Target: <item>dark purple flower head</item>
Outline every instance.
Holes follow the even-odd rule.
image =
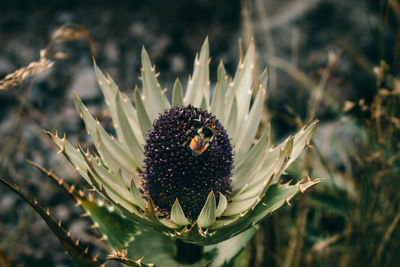
[[[168,214],[177,197],[187,218],[196,220],[206,201],[208,195],[212,190],[217,197],[221,193],[227,196],[231,190],[231,173],[233,166],[233,153],[229,138],[224,128],[214,116],[202,109],[190,106],[186,107],[172,107],[153,122],[153,128],[148,135],[145,147],[145,170],[143,174],[143,187],[144,193],[151,197],[155,205],[163,212]]]

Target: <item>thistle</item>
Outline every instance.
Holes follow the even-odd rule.
[[[156,73],[145,50],[142,51],[142,91],[135,89],[135,105],[120,92],[114,81],[95,65],[95,71],[111,115],[118,139],[110,135],[88,111],[78,96],[74,96],[75,105],[95,146],[97,151],[84,151],[79,145],[77,149],[64,138],[50,134],[56,144],[80,174],[111,205],[101,215],[93,213],[93,207],[83,205],[116,252],[110,257],[129,265],[142,264],[155,264],[173,266],[183,264],[206,264],[210,262],[217,266],[232,259],[253,235],[257,224],[264,218],[286,203],[298,193],[302,192],[319,181],[307,179],[295,184],[279,184],[279,177],[309,144],[317,121],[305,126],[296,134],[275,147],[270,142],[270,129],[267,125],[257,140],[256,135],[259,129],[266,94],[267,70],[262,73],[256,95],[251,105],[253,90],[252,85],[255,56],[254,43],[250,44],[245,57],[241,59],[233,80],[228,76],[221,61],[218,70],[218,80],[211,98],[209,75],[209,49],[207,39],[203,45],[199,56],[195,59],[193,76],[189,79],[185,94],[179,81],[175,82],[170,103],[158,82]],[[131,227],[110,227],[109,220],[115,220]]]

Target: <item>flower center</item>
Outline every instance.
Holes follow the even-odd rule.
[[[168,214],[177,197],[186,216],[192,220],[196,220],[209,194],[212,190],[218,199],[219,193],[227,195],[231,192],[231,172],[233,165],[233,154],[229,138],[224,128],[214,116],[204,110],[190,106],[186,107],[173,107],[160,116],[153,124],[153,129],[149,132],[145,148],[145,170],[143,174],[143,189],[152,199],[155,205],[163,212]]]

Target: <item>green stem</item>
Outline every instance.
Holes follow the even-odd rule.
[[[186,264],[192,264],[198,261],[202,258],[203,254],[203,247],[201,246],[191,244],[183,242],[183,241],[179,239],[176,241],[177,253],[176,259],[179,263]]]

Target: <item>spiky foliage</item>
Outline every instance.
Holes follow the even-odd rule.
[[[83,249],[79,243],[79,238],[75,242],[72,238],[70,232],[66,232],[62,226],[60,221],[57,223],[55,219],[50,215],[50,211],[48,209],[46,210],[40,205],[36,199],[33,199],[25,193],[17,186],[10,183],[4,179],[0,177],[0,182],[2,183],[21,197],[32,206],[32,207],[43,219],[49,227],[58,238],[65,250],[70,256],[78,266],[97,267],[104,267],[106,266],[98,261],[97,257],[93,258],[88,253],[88,249]]]
[[[186,208],[188,199],[179,197],[179,192],[175,192],[176,199],[172,204],[164,205],[150,193],[143,180],[150,171],[149,158],[144,165],[146,156],[145,149],[159,138],[169,138],[162,132],[157,138],[148,136],[157,125],[160,115],[171,109],[171,105],[157,80],[155,71],[145,50],[142,51],[142,76],[143,90],[135,89],[135,106],[121,93],[112,79],[106,76],[95,66],[96,74],[114,123],[118,139],[114,139],[92,116],[77,95],[74,96],[75,105],[97,150],[84,152],[80,147],[76,148],[63,138],[50,134],[55,143],[86,181],[117,209],[120,217],[145,230],[140,232],[142,237],[155,240],[143,247],[139,242],[140,238],[132,239],[126,243],[128,255],[113,256],[127,264],[136,262],[125,257],[138,259],[145,255],[144,262],[164,264],[167,256],[160,258],[152,249],[152,244],[175,244],[173,240],[179,239],[186,243],[204,246],[203,260],[218,259],[214,264],[226,261],[235,255],[254,232],[253,227],[265,217],[286,203],[299,192],[303,192],[319,181],[307,179],[295,184],[279,184],[279,176],[300,154],[308,145],[318,121],[304,127],[296,134],[275,147],[270,144],[270,131],[267,125],[260,138],[255,140],[260,123],[266,94],[267,72],[262,73],[256,96],[252,101],[253,89],[252,85],[255,56],[254,44],[251,42],[245,57],[240,61],[234,79],[227,76],[223,64],[218,65],[218,80],[211,99],[210,94],[209,67],[209,49],[207,39],[195,60],[193,76],[189,80],[184,97],[181,83],[177,81],[173,87],[172,107],[195,107],[202,113],[217,119],[226,130],[233,148],[234,159],[233,168],[229,176],[229,190],[210,191],[200,204],[199,212],[191,214]],[[116,233],[106,227],[99,229],[107,234],[111,241]],[[233,242],[231,253],[223,252],[224,242]],[[196,133],[201,134],[200,127],[194,127],[188,137],[197,138]],[[99,225],[103,217],[89,213]],[[178,263],[179,259],[170,255],[171,264]],[[190,144],[182,143],[183,149],[189,152]],[[156,173],[157,178],[162,179],[162,173]],[[171,144],[175,140],[169,140],[165,143]],[[131,236],[139,235],[133,230]],[[122,249],[111,242],[111,246]],[[200,171],[193,168],[192,172]],[[144,254],[138,255],[138,251]]]

